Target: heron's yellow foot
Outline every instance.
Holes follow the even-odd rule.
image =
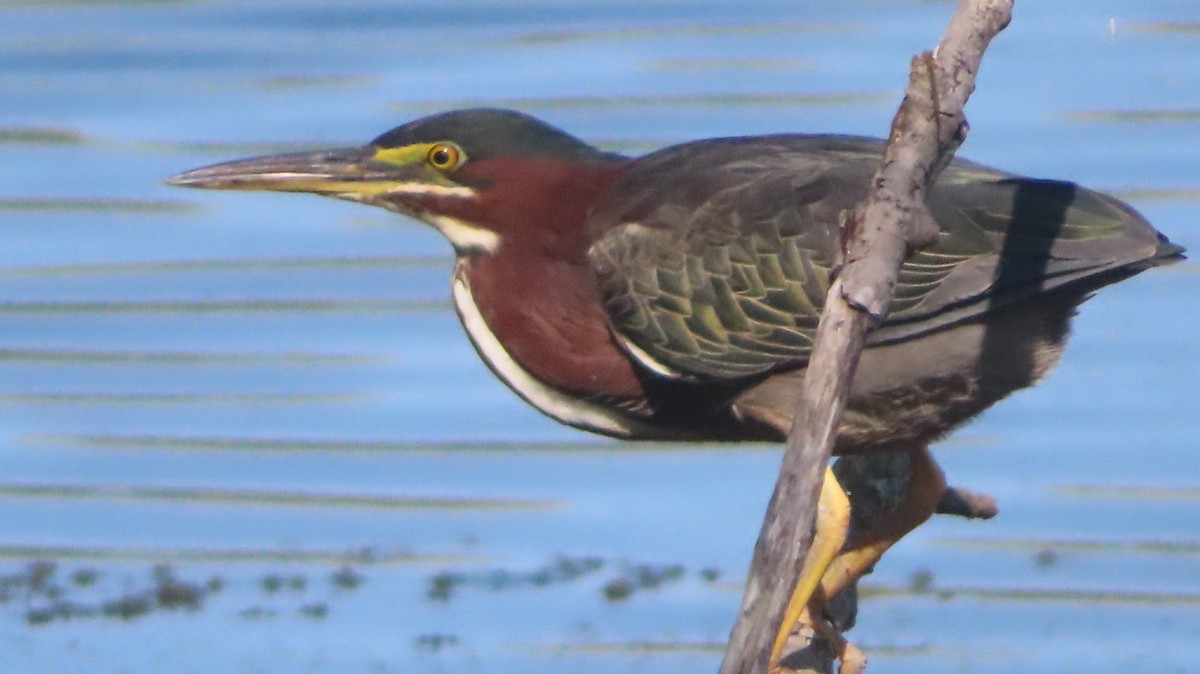
[[[801,619],[811,625],[815,636],[824,640],[830,651],[839,662],[838,674],[862,674],[867,664],[867,657],[860,649],[846,639],[836,627],[821,617],[824,612],[824,594],[819,592],[810,603],[809,610]]]
[[[821,586],[826,597],[832,597],[869,571],[892,545],[927,520],[935,511],[947,487],[944,475],[925,446],[910,452],[909,481],[902,498],[896,507],[873,523],[865,532],[856,532],[850,545],[829,564],[821,580]]]
[[[824,598],[818,589],[807,609],[803,612],[787,644],[799,649],[788,653],[788,657],[770,670],[770,674],[781,674],[794,671],[824,670],[825,657],[831,657],[839,661],[838,674],[862,674],[867,664],[867,658],[864,653],[842,635],[836,626],[823,617],[825,609]],[[799,635],[798,641],[791,639]]]
[[[816,595],[820,593],[822,579],[831,563],[842,549],[848,532],[850,517],[850,506],[849,501],[832,471],[827,467],[820,494],[813,539],[775,639],[767,671],[774,672],[781,671],[780,662],[787,639]],[[817,602],[823,606],[823,593]]]
[[[772,673],[785,671],[780,664],[787,638],[798,625],[809,625],[817,637],[825,641],[840,662],[838,674],[860,674],[865,668],[867,659],[862,651],[849,642],[824,619],[825,601],[868,572],[894,543],[928,519],[935,511],[946,489],[945,477],[926,447],[922,446],[910,453],[910,476],[904,495],[896,507],[876,521],[867,531],[857,534],[848,549],[841,550],[846,541],[850,512],[849,502],[832,471],[828,471],[822,488],[814,541],[806,558],[774,646],[769,668]]]

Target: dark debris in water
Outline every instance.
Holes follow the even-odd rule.
[[[418,650],[436,653],[447,649],[451,649],[457,647],[459,643],[459,638],[453,634],[431,633],[419,635],[415,640],[415,646]]]
[[[260,579],[259,584],[263,592],[267,594],[275,594],[283,587],[283,579],[281,576],[272,573],[267,575]]]
[[[240,618],[250,621],[258,621],[272,619],[278,617],[278,611],[274,609],[261,606],[254,606],[241,610],[238,614]]]
[[[1044,548],[1037,553],[1034,557],[1034,563],[1039,568],[1049,568],[1055,566],[1059,561],[1059,556],[1057,552],[1050,548]]]
[[[606,582],[603,587],[602,592],[606,600],[613,602],[624,601],[639,592],[656,590],[667,584],[673,583],[683,579],[686,571],[682,565],[676,564],[661,566],[645,564],[634,564],[625,566],[617,575]]]
[[[76,570],[72,572],[71,577],[72,582],[77,586],[83,588],[90,587],[94,585],[99,576],[99,572],[94,569],[85,567]]]
[[[26,577],[30,591],[34,593],[48,593],[52,591],[53,587],[52,583],[57,567],[55,563],[48,561],[36,561],[30,564]]]
[[[313,620],[321,620],[327,617],[329,612],[329,605],[324,602],[314,602],[316,603],[305,604],[299,608],[299,614],[303,617]]]
[[[447,602],[461,589],[478,588],[494,591],[548,587],[573,582],[603,574],[604,580],[600,587],[600,594],[608,602],[623,601],[640,592],[651,591],[682,580],[688,575],[682,564],[661,565],[623,561],[610,563],[599,557],[559,555],[547,563],[532,569],[494,569],[482,571],[462,571],[442,570],[428,578],[426,596],[434,602]],[[707,566],[695,573],[702,582],[713,583],[720,577],[720,570]]]
[[[365,577],[353,567],[346,565],[333,574],[332,581],[337,588],[348,591],[356,590],[365,580]]]
[[[308,586],[308,577],[302,574],[296,574],[286,575],[272,572],[266,574],[259,579],[258,585],[263,594],[274,595],[285,591],[294,594],[304,593]],[[354,572],[350,567],[343,567],[335,576],[332,582],[335,587],[343,587],[337,579],[338,574],[345,573],[347,568]]]
[[[102,603],[101,612],[103,616],[127,621],[144,616],[152,611],[152,606],[148,598],[144,595],[127,595]]]
[[[919,569],[910,576],[909,583],[909,591],[915,594],[925,594],[933,591],[934,587],[934,576],[933,572],[927,569]]]
[[[169,563],[154,564],[145,577],[120,577],[86,565],[65,571],[54,561],[34,561],[14,572],[0,575],[0,607],[10,605],[20,607],[25,621],[29,626],[44,626],[52,623],[86,619],[132,621],[160,612],[198,612],[204,608],[207,600],[225,589],[229,581],[217,574],[201,580],[183,579]],[[267,572],[254,583],[263,595],[301,595],[317,584],[304,573]],[[335,595],[356,589],[367,579],[362,572],[350,565],[345,565],[324,580],[323,585]],[[326,601],[312,600],[298,606],[287,608],[286,612],[308,620],[321,620],[328,616],[332,606]],[[274,618],[284,612],[279,607],[255,605],[239,610],[236,614],[244,619],[255,620]],[[108,584],[120,589],[105,593]]]
[[[560,555],[545,565],[529,570],[494,569],[480,572],[467,572],[443,570],[429,578],[426,595],[433,601],[447,602],[458,589],[468,587],[479,587],[494,591],[533,587],[545,587],[575,580],[599,570],[603,565],[603,560],[595,557],[573,557]]]
[[[95,586],[100,574],[98,570],[88,567],[77,568],[66,575],[70,584],[58,584],[58,564],[47,561],[37,561],[29,564],[24,571],[3,577],[4,596],[7,600],[18,595],[23,596],[26,605],[25,620],[31,627],[62,621],[95,618],[103,618],[126,621],[137,619],[157,610],[174,611],[183,610],[196,611],[202,608],[205,598],[212,592],[213,582],[202,585],[179,579],[169,565],[159,564],[151,568],[149,587],[126,591],[114,597],[84,601],[67,596],[72,590],[85,593]]]

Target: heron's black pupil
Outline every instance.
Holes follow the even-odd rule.
[[[451,161],[451,156],[449,151],[445,149],[436,149],[432,156],[433,163],[437,166],[447,166]]]

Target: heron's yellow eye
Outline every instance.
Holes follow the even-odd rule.
[[[461,154],[460,150],[456,146],[446,143],[439,143],[430,148],[427,155],[427,161],[433,167],[439,170],[448,170],[456,168],[460,162]]]

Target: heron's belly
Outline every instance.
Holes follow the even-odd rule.
[[[1007,307],[976,320],[913,339],[869,348],[863,354],[839,432],[836,453],[845,454],[900,449],[922,445],[934,440],[973,417],[1016,390],[1033,385],[1056,364],[1062,352],[1076,301],[1070,299]],[[799,394],[800,372],[780,374],[740,394],[734,405],[744,416],[768,423],[786,434]]]

